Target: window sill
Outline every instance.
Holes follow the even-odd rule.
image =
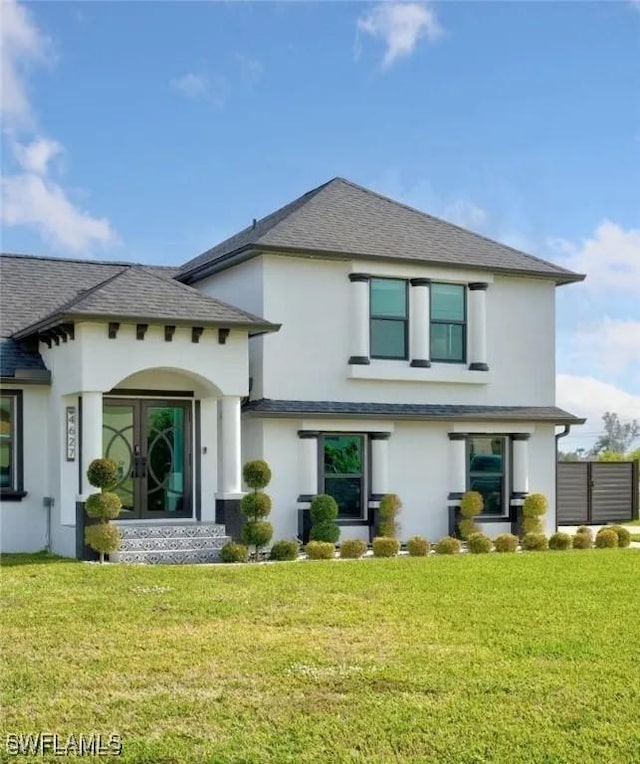
[[[348,377],[354,379],[407,382],[425,382],[455,384],[469,384],[482,385],[489,384],[492,380],[492,372],[469,370],[466,365],[441,364],[434,362],[432,366],[427,368],[411,367],[407,361],[380,361],[373,359],[369,365],[349,366]]]
[[[476,522],[481,524],[486,523],[507,523],[511,522],[511,518],[509,516],[487,515],[480,515],[473,518]]]
[[[364,518],[356,519],[339,519],[339,518],[334,521],[339,526],[369,526],[369,520]]]
[[[1,490],[0,493],[0,501],[5,502],[15,502],[20,501],[27,496],[27,491]]]

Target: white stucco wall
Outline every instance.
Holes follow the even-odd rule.
[[[299,494],[297,476],[301,443],[297,433],[300,429],[332,431],[336,429],[355,432],[393,430],[388,443],[389,475],[389,490],[398,494],[404,503],[399,519],[399,537],[404,540],[413,535],[422,535],[433,541],[448,534],[449,457],[448,432],[465,431],[465,424],[449,422],[435,423],[379,420],[366,422],[344,419],[337,422],[298,419],[246,419],[243,425],[244,443],[255,443],[260,438],[263,443],[261,453],[248,446],[242,458],[265,458],[272,469],[273,479],[267,491],[274,501],[270,520],[274,526],[274,538],[291,538],[297,535],[297,498]],[[481,427],[468,424],[466,429],[472,432],[503,433],[511,431],[530,432],[529,449],[529,475],[530,491],[544,493],[551,503],[545,519],[545,532],[552,533],[555,529],[555,443],[553,426],[525,423],[510,428],[503,423],[485,424]],[[341,539],[358,537],[368,540],[368,527],[342,527]],[[492,537],[510,530],[510,523],[485,523],[482,530]]]
[[[32,552],[44,549],[47,542],[47,510],[43,503],[44,496],[50,496],[49,485],[49,463],[47,450],[49,391],[48,387],[40,386],[15,386],[7,385],[2,388],[8,390],[19,389],[23,391],[23,418],[24,490],[28,493],[21,501],[6,501],[0,503],[0,552]]]

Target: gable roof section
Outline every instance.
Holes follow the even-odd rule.
[[[484,420],[512,422],[540,421],[557,424],[581,424],[586,421],[554,406],[508,406],[420,404],[312,401],[261,399],[246,403],[243,407],[243,413],[250,416],[277,418],[308,416],[326,417],[347,416],[356,418],[369,417],[398,420],[467,420],[471,421]]]
[[[481,236],[364,188],[342,178],[334,178],[186,263],[176,277],[189,283],[197,280],[231,263],[235,258],[250,257],[262,251],[275,251],[284,254],[320,254],[329,257],[381,259],[462,267],[548,278],[559,284],[582,280],[584,276]]]
[[[116,318],[122,321],[159,321],[181,324],[221,325],[248,329],[251,333],[274,330],[276,326],[254,315],[207,296],[184,284],[151,268],[135,265],[117,266],[108,277],[88,289],[78,291],[74,297],[58,306],[51,312],[14,333],[15,338],[20,339],[64,321],[83,319],[103,319]]]

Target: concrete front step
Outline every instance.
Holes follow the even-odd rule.
[[[171,522],[160,524],[149,524],[129,522],[117,523],[122,535],[121,549],[109,557],[113,562],[160,564],[192,564],[218,562],[220,550],[230,539],[226,534],[225,525],[213,523],[185,522]]]

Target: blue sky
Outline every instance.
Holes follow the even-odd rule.
[[[21,4],[3,2],[3,250],[166,263],[182,262],[260,216],[337,174],[541,256],[590,273],[587,284],[560,289],[558,299],[558,403],[591,419],[566,445],[588,445],[599,430],[601,412],[608,408],[640,419],[640,4],[636,2],[434,3],[39,3]]]

